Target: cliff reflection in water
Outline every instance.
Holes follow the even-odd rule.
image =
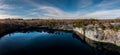
[[[12,33],[7,32],[5,35],[1,36],[0,43],[0,55],[20,55],[24,54],[24,55],[45,54],[49,54],[47,53],[52,54],[75,54],[90,55],[104,55],[111,54],[111,53],[105,50],[99,50],[95,48],[90,47],[90,46],[80,39],[78,36],[71,32],[63,31],[52,30],[42,29],[38,29],[34,30],[33,29],[29,30],[25,30],[19,31],[19,30],[11,32]],[[8,33],[10,34],[7,34]]]
[[[54,53],[62,54],[66,53],[67,54],[80,54],[79,51],[90,52],[85,48],[87,50],[81,50],[84,48],[81,48],[83,44],[82,45],[80,41],[75,38],[73,40],[73,35],[75,35],[71,32],[59,31],[42,29],[43,30],[39,29],[37,30],[30,30],[16,31],[12,33],[4,35],[5,36],[1,37],[0,42],[0,54],[4,55],[4,54],[8,55],[13,54],[15,55],[18,54],[16,55],[21,54],[29,54],[27,55],[32,54],[30,55],[37,54],[44,54],[42,53],[47,54],[47,53],[56,54]],[[82,53],[85,54],[87,53]],[[90,54],[92,54],[91,52]]]

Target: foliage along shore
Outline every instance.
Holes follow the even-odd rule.
[[[87,34],[83,34],[86,36],[90,36],[88,37],[94,36],[92,37],[102,41],[104,40],[108,40],[108,42],[116,43],[120,43],[119,38],[120,40],[120,34],[119,36],[120,32],[120,19],[98,19],[100,20],[96,19],[0,19],[0,35],[2,35],[7,32],[10,32],[16,30],[28,29],[41,28],[53,29],[66,30],[73,30],[75,28],[83,28],[84,31],[85,29]]]
[[[107,43],[119,44],[120,42],[120,19],[100,19],[102,20],[94,19],[25,19],[27,20],[21,19],[0,19],[0,34],[1,38],[3,34],[4,35],[8,33],[14,32],[16,30],[32,29],[36,29],[43,28],[51,29],[66,30],[75,30],[73,29],[78,28],[77,31],[81,33],[82,34],[83,34],[87,37],[101,41],[107,41]],[[79,29],[82,28],[81,30]],[[84,31],[81,31],[82,30]]]
[[[31,28],[29,29],[37,28],[41,28],[56,29],[71,30],[76,27],[80,28],[80,27],[84,28],[88,26],[89,27],[92,25],[93,26],[97,24],[102,30],[109,29],[117,31],[120,29],[120,24],[119,26],[120,19],[119,18],[117,19],[24,19],[20,18],[16,19],[11,19],[7,18],[9,19],[0,19],[0,35],[4,33],[5,32],[21,29],[27,29]]]

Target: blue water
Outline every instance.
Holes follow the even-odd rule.
[[[78,39],[78,35],[77,37],[74,33],[70,32],[62,31],[52,31],[52,32],[48,30],[47,31],[41,30],[39,31],[20,31],[12,33],[5,35],[1,38],[0,39],[0,55],[24,55],[22,54],[27,55],[32,55],[47,54],[74,54],[78,55],[76,54],[89,55],[98,55],[100,54],[101,55],[105,53],[101,51],[101,52],[96,49],[92,48],[84,42]]]

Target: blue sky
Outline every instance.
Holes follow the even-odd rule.
[[[0,18],[14,18],[18,17],[19,18],[57,18],[55,19],[60,18],[96,18],[100,19],[105,18],[115,18],[120,17],[120,0],[0,0]]]

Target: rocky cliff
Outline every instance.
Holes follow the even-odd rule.
[[[90,29],[88,28],[84,30],[83,28],[74,28],[73,30],[78,32],[88,38],[96,41],[103,42],[112,43],[116,45],[120,46],[120,30],[116,31],[111,29],[107,29],[103,30],[99,28],[94,28]]]

